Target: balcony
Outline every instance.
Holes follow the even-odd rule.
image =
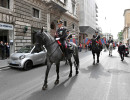
[[[57,9],[64,13],[64,12],[68,11],[66,9],[66,4],[61,0],[42,0],[45,4],[46,2],[46,5],[52,9]]]

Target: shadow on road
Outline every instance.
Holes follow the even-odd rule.
[[[126,65],[128,65],[128,63],[124,60],[122,63]]]
[[[86,68],[81,68],[80,70],[81,72],[86,74],[90,73],[90,78],[95,78],[96,79],[101,77],[99,76],[109,76],[111,75],[107,72],[106,71],[101,64],[97,64],[95,65],[91,65]]]
[[[31,94],[29,98],[25,99],[28,100],[65,100],[65,97],[66,99],[71,89],[77,78],[77,76],[75,76],[71,78],[68,78],[62,82],[57,86],[54,86],[52,89],[44,91],[40,90],[35,92]]]

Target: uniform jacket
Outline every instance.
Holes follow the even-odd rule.
[[[108,40],[109,45],[111,43],[113,43],[113,40]]]
[[[64,28],[62,27],[58,29],[57,32],[57,36],[61,39],[59,40],[64,41],[66,38],[66,33],[67,35],[66,31],[68,31]]]

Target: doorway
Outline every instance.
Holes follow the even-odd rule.
[[[9,31],[7,30],[0,30],[0,41],[4,41],[2,42],[7,43],[8,42],[9,44]]]

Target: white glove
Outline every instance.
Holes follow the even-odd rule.
[[[56,38],[56,40],[59,40],[61,38]]]

